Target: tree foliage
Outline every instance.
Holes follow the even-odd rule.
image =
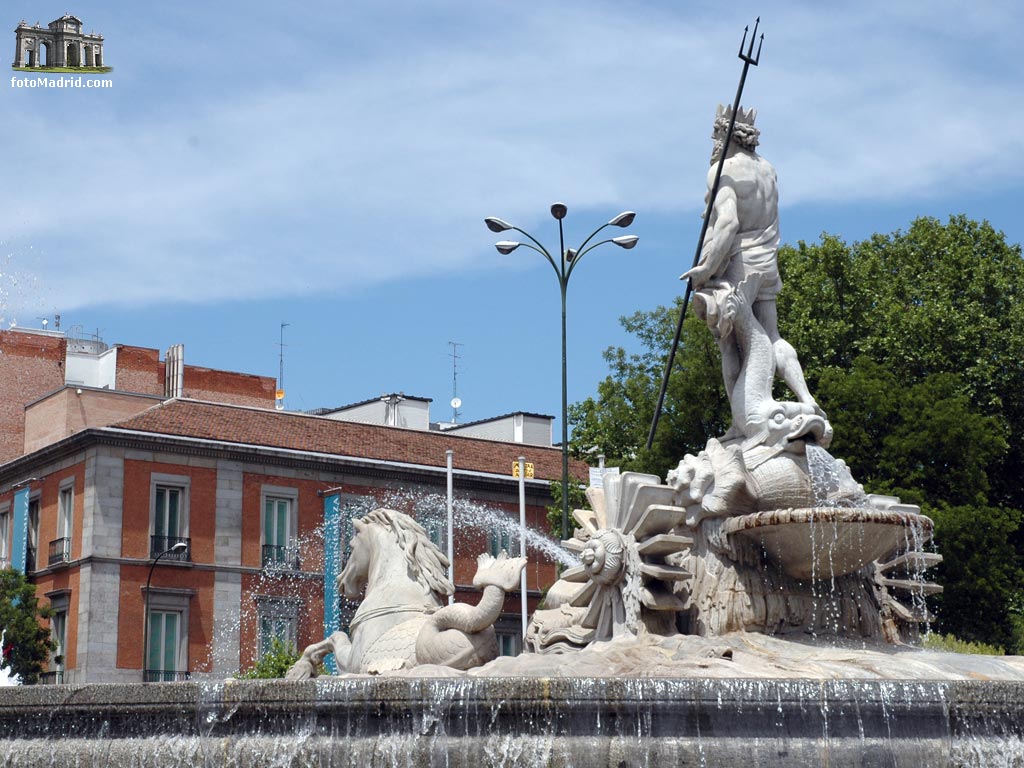
[[[41,622],[50,617],[49,606],[39,607],[34,587],[21,572],[11,569],[2,569],[0,573],[0,627],[4,634],[3,660],[6,666],[26,684],[35,684],[49,659],[50,652],[56,648],[49,629]]]
[[[1020,249],[986,223],[954,215],[946,224],[930,218],[916,219],[907,230],[850,244],[825,233],[819,243],[780,248],[779,259],[785,286],[778,300],[780,330],[798,351],[810,388],[828,414],[836,433],[830,452],[846,460],[855,476],[870,492],[893,493],[920,505],[936,520],[935,544],[946,558],[940,573],[947,590],[938,603],[940,628],[969,641],[994,643],[1014,652],[1024,652],[1024,490],[1024,267]],[[722,434],[730,421],[717,347],[706,328],[691,314],[685,323],[656,440],[649,452],[644,447],[678,313],[678,305],[634,314],[621,322],[639,341],[640,353],[612,347],[605,354],[611,370],[594,397],[572,406],[573,447],[578,457],[595,447],[627,468],[663,475],[686,453],[701,449],[709,437]]]
[[[295,648],[289,644],[284,643],[281,639],[273,637],[269,648],[252,668],[236,676],[241,679],[272,679],[283,678],[288,671],[301,656]]]

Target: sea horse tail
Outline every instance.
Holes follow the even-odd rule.
[[[515,587],[526,564],[526,558],[510,558],[503,551],[497,558],[484,554],[478,557],[478,570],[474,580],[474,586],[483,586],[483,595],[476,606],[460,603],[443,607],[429,617],[417,636],[416,647],[417,663],[439,664],[464,669],[486,662],[496,657],[497,647],[493,627],[503,608],[505,593]]]

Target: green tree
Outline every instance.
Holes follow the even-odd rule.
[[[720,371],[720,357],[717,345],[702,322],[692,315],[687,317],[682,331],[677,361],[670,378],[656,439],[650,450],[645,447],[662,378],[664,364],[677,323],[680,301],[672,309],[662,307],[621,319],[622,327],[639,338],[642,352],[630,354],[620,347],[607,349],[604,354],[612,373],[598,385],[598,396],[570,406],[570,421],[573,426],[571,449],[576,457],[587,460],[595,447],[605,454],[608,465],[662,475],[685,455],[702,450],[709,437],[723,433],[730,423],[729,406]]]
[[[35,684],[56,645],[52,642],[50,629],[41,622],[51,617],[49,606],[39,607],[34,586],[28,582],[23,574],[13,569],[2,569],[0,573],[0,627],[4,634],[3,658],[6,666],[26,684]]]
[[[915,219],[907,231],[875,236],[851,245],[825,233],[819,243],[780,248],[779,259],[785,286],[778,300],[780,330],[798,351],[810,388],[828,414],[836,432],[831,452],[847,461],[855,477],[873,492],[891,492],[923,507],[936,521],[935,543],[948,560],[939,573],[947,590],[938,603],[941,629],[969,639],[1024,652],[1024,492],[1024,269],[1020,248],[987,224],[955,215],[945,224],[930,218]],[[639,354],[613,347],[606,352],[611,374],[598,385],[597,395],[571,407],[574,452],[581,457],[594,446],[627,468],[663,475],[687,452],[699,450],[710,436],[722,434],[731,420],[721,380],[719,352],[707,329],[691,313],[686,321],[655,444],[649,452],[644,446],[679,305],[637,313],[621,322],[639,340]],[[993,536],[1004,542],[998,559],[985,557],[993,548]]]
[[[568,536],[563,536],[562,527],[562,486],[561,481],[552,480],[550,486],[553,504],[546,507],[546,518],[551,535],[560,540]],[[584,487],[576,483],[571,483],[569,487],[569,500],[570,516],[573,509],[589,509]],[[571,529],[574,525],[574,520],[570,517],[569,524]]]
[[[273,637],[268,651],[258,660],[256,664],[245,672],[237,675],[238,679],[270,679],[283,678],[291,667],[301,657],[295,648],[276,637]]]

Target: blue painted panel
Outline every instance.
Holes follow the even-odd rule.
[[[332,494],[324,497],[324,632],[326,637],[340,629],[339,596],[337,592],[336,582],[341,566],[342,531],[341,526],[341,500],[339,494]],[[328,655],[323,663],[331,674],[336,674],[336,664],[333,655]]]
[[[30,488],[26,486],[16,491],[14,496],[13,509],[13,534],[11,556],[11,568],[23,572],[25,571],[28,540],[28,517]]]

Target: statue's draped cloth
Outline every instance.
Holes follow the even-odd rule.
[[[768,227],[739,233],[734,237],[725,270],[714,277],[701,289],[696,292],[694,307],[697,314],[709,327],[717,338],[727,337],[732,331],[732,322],[736,312],[733,304],[739,297],[751,306],[755,301],[774,300],[781,290],[782,283],[778,268],[777,253],[780,240],[778,221],[777,217]]]

